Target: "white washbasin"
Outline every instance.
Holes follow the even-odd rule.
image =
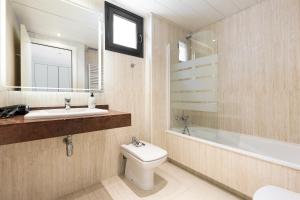
[[[73,117],[90,116],[94,116],[101,115],[109,112],[107,111],[109,110],[100,109],[94,108],[96,109],[82,108],[72,108],[68,110],[64,109],[57,109],[39,110],[35,110],[31,111],[27,114],[24,117],[24,119],[32,120],[33,119],[44,119],[63,118]]]

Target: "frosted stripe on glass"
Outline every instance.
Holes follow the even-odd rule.
[[[217,96],[217,95],[216,91],[208,91],[206,92],[197,92],[179,93],[172,93],[171,96],[171,100],[176,102],[181,101],[199,102],[201,101],[208,102],[216,102]]]
[[[186,68],[198,66],[207,65],[212,65],[212,64],[217,62],[218,58],[217,55],[213,55],[211,56],[203,57],[195,59],[196,60],[192,60],[185,62],[179,63],[175,65],[175,70],[185,69]]]
[[[186,110],[200,111],[209,112],[217,112],[217,103],[173,103],[172,106],[174,108]]]
[[[191,78],[197,77],[210,76],[216,76],[217,72],[217,67],[215,66],[207,66],[203,67],[195,68],[184,70],[172,72],[172,80],[177,80]]]
[[[171,83],[171,90],[172,92],[177,91],[182,91],[201,90],[215,90],[217,85],[217,81],[215,79],[211,78],[202,78],[204,79],[191,80],[175,81]]]
[[[176,64],[171,74],[171,97],[172,107],[179,109],[199,111],[210,112],[217,112],[217,72],[217,64],[218,58],[216,54],[211,56],[203,57],[185,62]]]

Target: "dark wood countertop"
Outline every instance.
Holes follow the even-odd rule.
[[[0,119],[0,145],[16,143],[29,141],[56,137],[76,134],[96,131],[117,128],[131,126],[131,114],[117,111],[109,110],[109,112],[105,114],[97,116],[87,117],[66,118],[54,119],[32,120],[25,120],[23,116],[17,116],[12,118],[4,119]]]

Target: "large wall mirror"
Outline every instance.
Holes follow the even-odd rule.
[[[5,25],[6,29],[5,34],[5,66],[1,65],[1,76],[2,84],[9,88],[18,88],[22,90],[39,91],[101,91],[102,89],[102,27],[102,17],[98,11],[81,7],[71,1],[65,0],[6,0],[5,11]]]

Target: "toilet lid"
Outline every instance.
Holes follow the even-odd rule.
[[[140,147],[136,147],[135,145],[131,144],[125,145],[124,143],[121,147],[129,153],[133,155],[137,158],[141,160],[141,161],[148,162],[154,161],[162,158],[166,156],[167,156],[167,151],[156,146],[142,141],[145,145]]]
[[[289,191],[285,189],[274,186],[265,186],[256,191],[254,195],[253,200],[300,200],[300,194],[293,192]]]

